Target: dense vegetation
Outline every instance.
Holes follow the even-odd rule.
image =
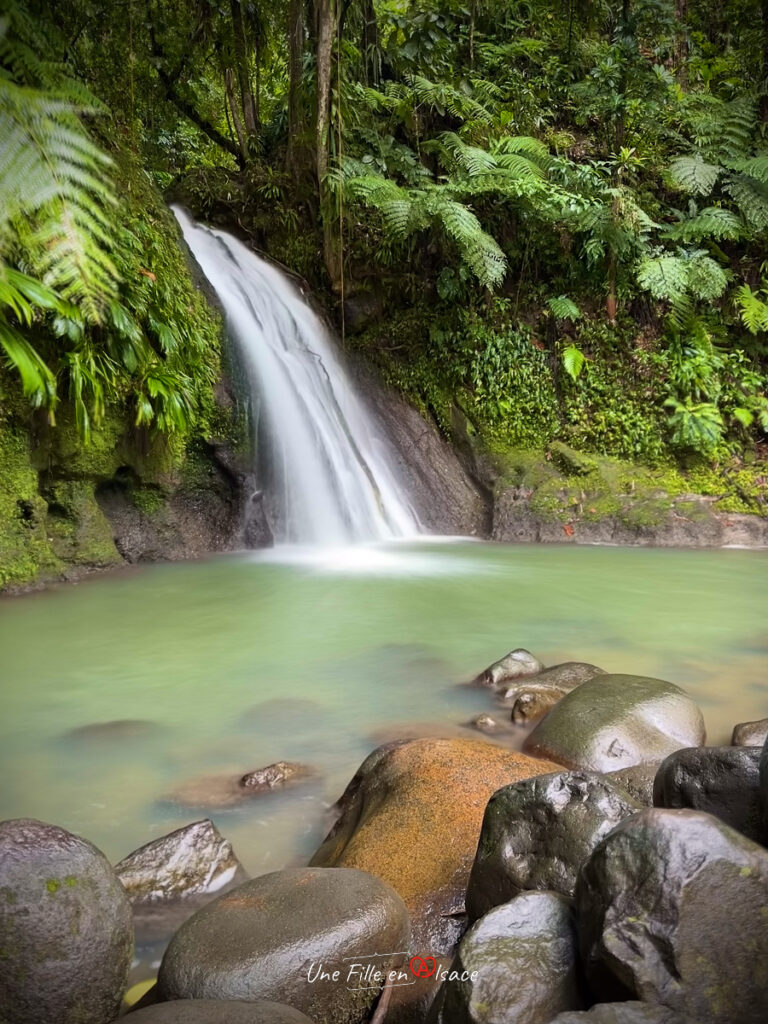
[[[544,448],[556,437],[582,449],[653,464],[711,467],[730,473],[757,465],[745,506],[764,500],[763,445],[768,418],[768,2],[757,0],[411,0],[125,0],[5,2],[0,50],[3,153],[0,168],[0,342],[17,384],[3,378],[8,407],[17,388],[52,423],[61,402],[70,409],[84,444],[112,407],[149,435],[190,437],[207,429],[218,359],[216,326],[186,274],[160,194],[181,197],[198,213],[238,228],[324,291],[347,342],[362,348],[450,433],[459,411],[488,449]]]

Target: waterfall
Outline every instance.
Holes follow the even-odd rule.
[[[386,441],[356,393],[327,330],[288,277],[228,233],[197,224],[181,209],[174,207],[184,238],[224,308],[228,332],[242,358],[252,396],[253,420],[261,456],[266,443],[270,482],[269,504],[276,512],[273,531],[278,542],[309,544],[340,544],[414,536],[420,532],[417,520],[399,484]]]

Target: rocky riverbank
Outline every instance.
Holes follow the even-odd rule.
[[[702,714],[684,690],[664,680],[604,673],[598,666],[572,662],[546,669],[531,653],[518,648],[478,675],[474,685],[483,711],[472,724],[493,737],[397,740],[378,748],[364,761],[334,808],[335,823],[306,868],[291,868],[248,880],[235,852],[209,821],[199,821],[146,845],[112,867],[94,845],[54,825],[21,819],[0,823],[0,1021],[7,1024],[109,1024],[128,1008],[137,1024],[425,1024],[579,1024],[762,1024],[768,1011],[768,746],[768,720],[736,725],[731,747],[706,747]],[[154,985],[128,989],[134,931],[143,940],[173,930]],[[298,766],[280,763],[250,774],[238,784],[255,792],[290,783]]]

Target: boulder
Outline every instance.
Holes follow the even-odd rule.
[[[180,899],[219,891],[228,885],[245,880],[245,872],[236,857],[229,841],[224,839],[210,820],[204,819],[181,828],[146,844],[123,859],[115,867],[115,871],[133,903]]]
[[[392,956],[409,947],[409,915],[400,897],[385,883],[363,872],[349,869],[300,868],[283,870],[256,878],[221,896],[191,917],[174,935],[163,958],[158,978],[159,995],[164,999],[273,1000],[286,1003],[321,1024],[364,1024],[382,983],[350,976],[351,960],[366,965],[372,962],[382,971],[391,966]],[[322,970],[332,977],[322,978]]]
[[[315,865],[355,867],[384,879],[401,895],[411,913],[414,948],[435,955],[452,952],[464,926],[465,891],[486,805],[492,794],[504,785],[551,771],[557,766],[477,740],[424,739],[391,744],[377,749],[363,762],[339,802],[339,819],[310,862]]]
[[[266,1000],[247,1002],[218,1000],[176,1000],[141,1009],[130,1015],[130,1024],[314,1024],[306,1015],[284,1004]]]
[[[623,821],[603,840],[583,867],[577,885],[576,902],[582,960],[595,996],[604,1001],[636,999],[661,1004],[699,1024],[765,1024],[768,996],[768,852],[712,816],[697,811],[649,808]]]
[[[656,760],[648,763],[635,765],[603,774],[604,778],[627,793],[630,797],[643,806],[653,806],[653,791],[655,776],[661,762]]]
[[[706,747],[685,749],[674,753],[663,761],[656,775],[654,785],[654,806],[670,808],[688,808],[709,813],[759,843],[762,835],[759,764],[762,747]]]
[[[162,727],[152,721],[137,719],[122,719],[103,722],[91,723],[71,729],[64,734],[64,738],[84,743],[111,745],[116,742],[123,742],[132,743],[146,738],[150,738],[162,733]]]
[[[579,867],[598,844],[621,820],[639,810],[639,805],[599,775],[581,772],[562,772],[533,778],[501,788],[491,798],[487,806],[467,891],[466,904],[469,920],[475,921],[494,907],[506,902],[526,890],[551,890],[567,896],[573,896]]]
[[[526,649],[519,648],[510,652],[498,661],[492,664],[477,676],[474,681],[481,685],[492,688],[498,687],[509,680],[536,675],[544,669],[544,665]]]
[[[633,1001],[626,1002],[597,1004],[587,1011],[568,1011],[558,1015],[552,1019],[551,1024],[697,1024],[689,1018],[684,1018],[664,1006]]]
[[[768,739],[768,717],[757,721],[738,724],[734,727],[732,735],[732,745],[737,746],[762,746]]]
[[[63,829],[31,819],[17,819],[0,823],[0,1020],[5,1024],[101,1024],[117,1015],[126,985],[132,957],[133,940],[130,901],[107,859],[95,846]]]
[[[532,755],[550,758],[569,768],[579,768],[599,772],[608,772],[642,763],[659,761],[679,748],[702,745],[705,738],[703,717],[698,707],[682,689],[666,681],[634,675],[602,675],[584,683],[565,696],[544,718],[527,737],[523,749]]]
[[[519,681],[499,691],[499,698],[502,703],[511,707],[511,718],[514,723],[523,724],[537,720],[545,714],[562,698],[578,686],[596,676],[605,674],[604,670],[592,664],[576,662],[568,662],[545,669],[530,680]]]
[[[577,945],[570,901],[557,894],[548,892],[528,892],[489,912],[469,930],[462,940],[445,982],[438,995],[429,1018],[431,1024],[548,1024],[554,1014],[567,1009],[579,1009],[583,1005],[577,973]]]

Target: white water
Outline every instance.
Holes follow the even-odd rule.
[[[279,542],[332,545],[416,536],[420,532],[417,520],[399,484],[382,434],[357,397],[326,329],[287,276],[226,232],[198,225],[181,209],[173,208],[186,241],[225,309],[228,332],[240,351],[252,393],[252,418],[259,445],[268,444],[278,522],[271,524]]]

